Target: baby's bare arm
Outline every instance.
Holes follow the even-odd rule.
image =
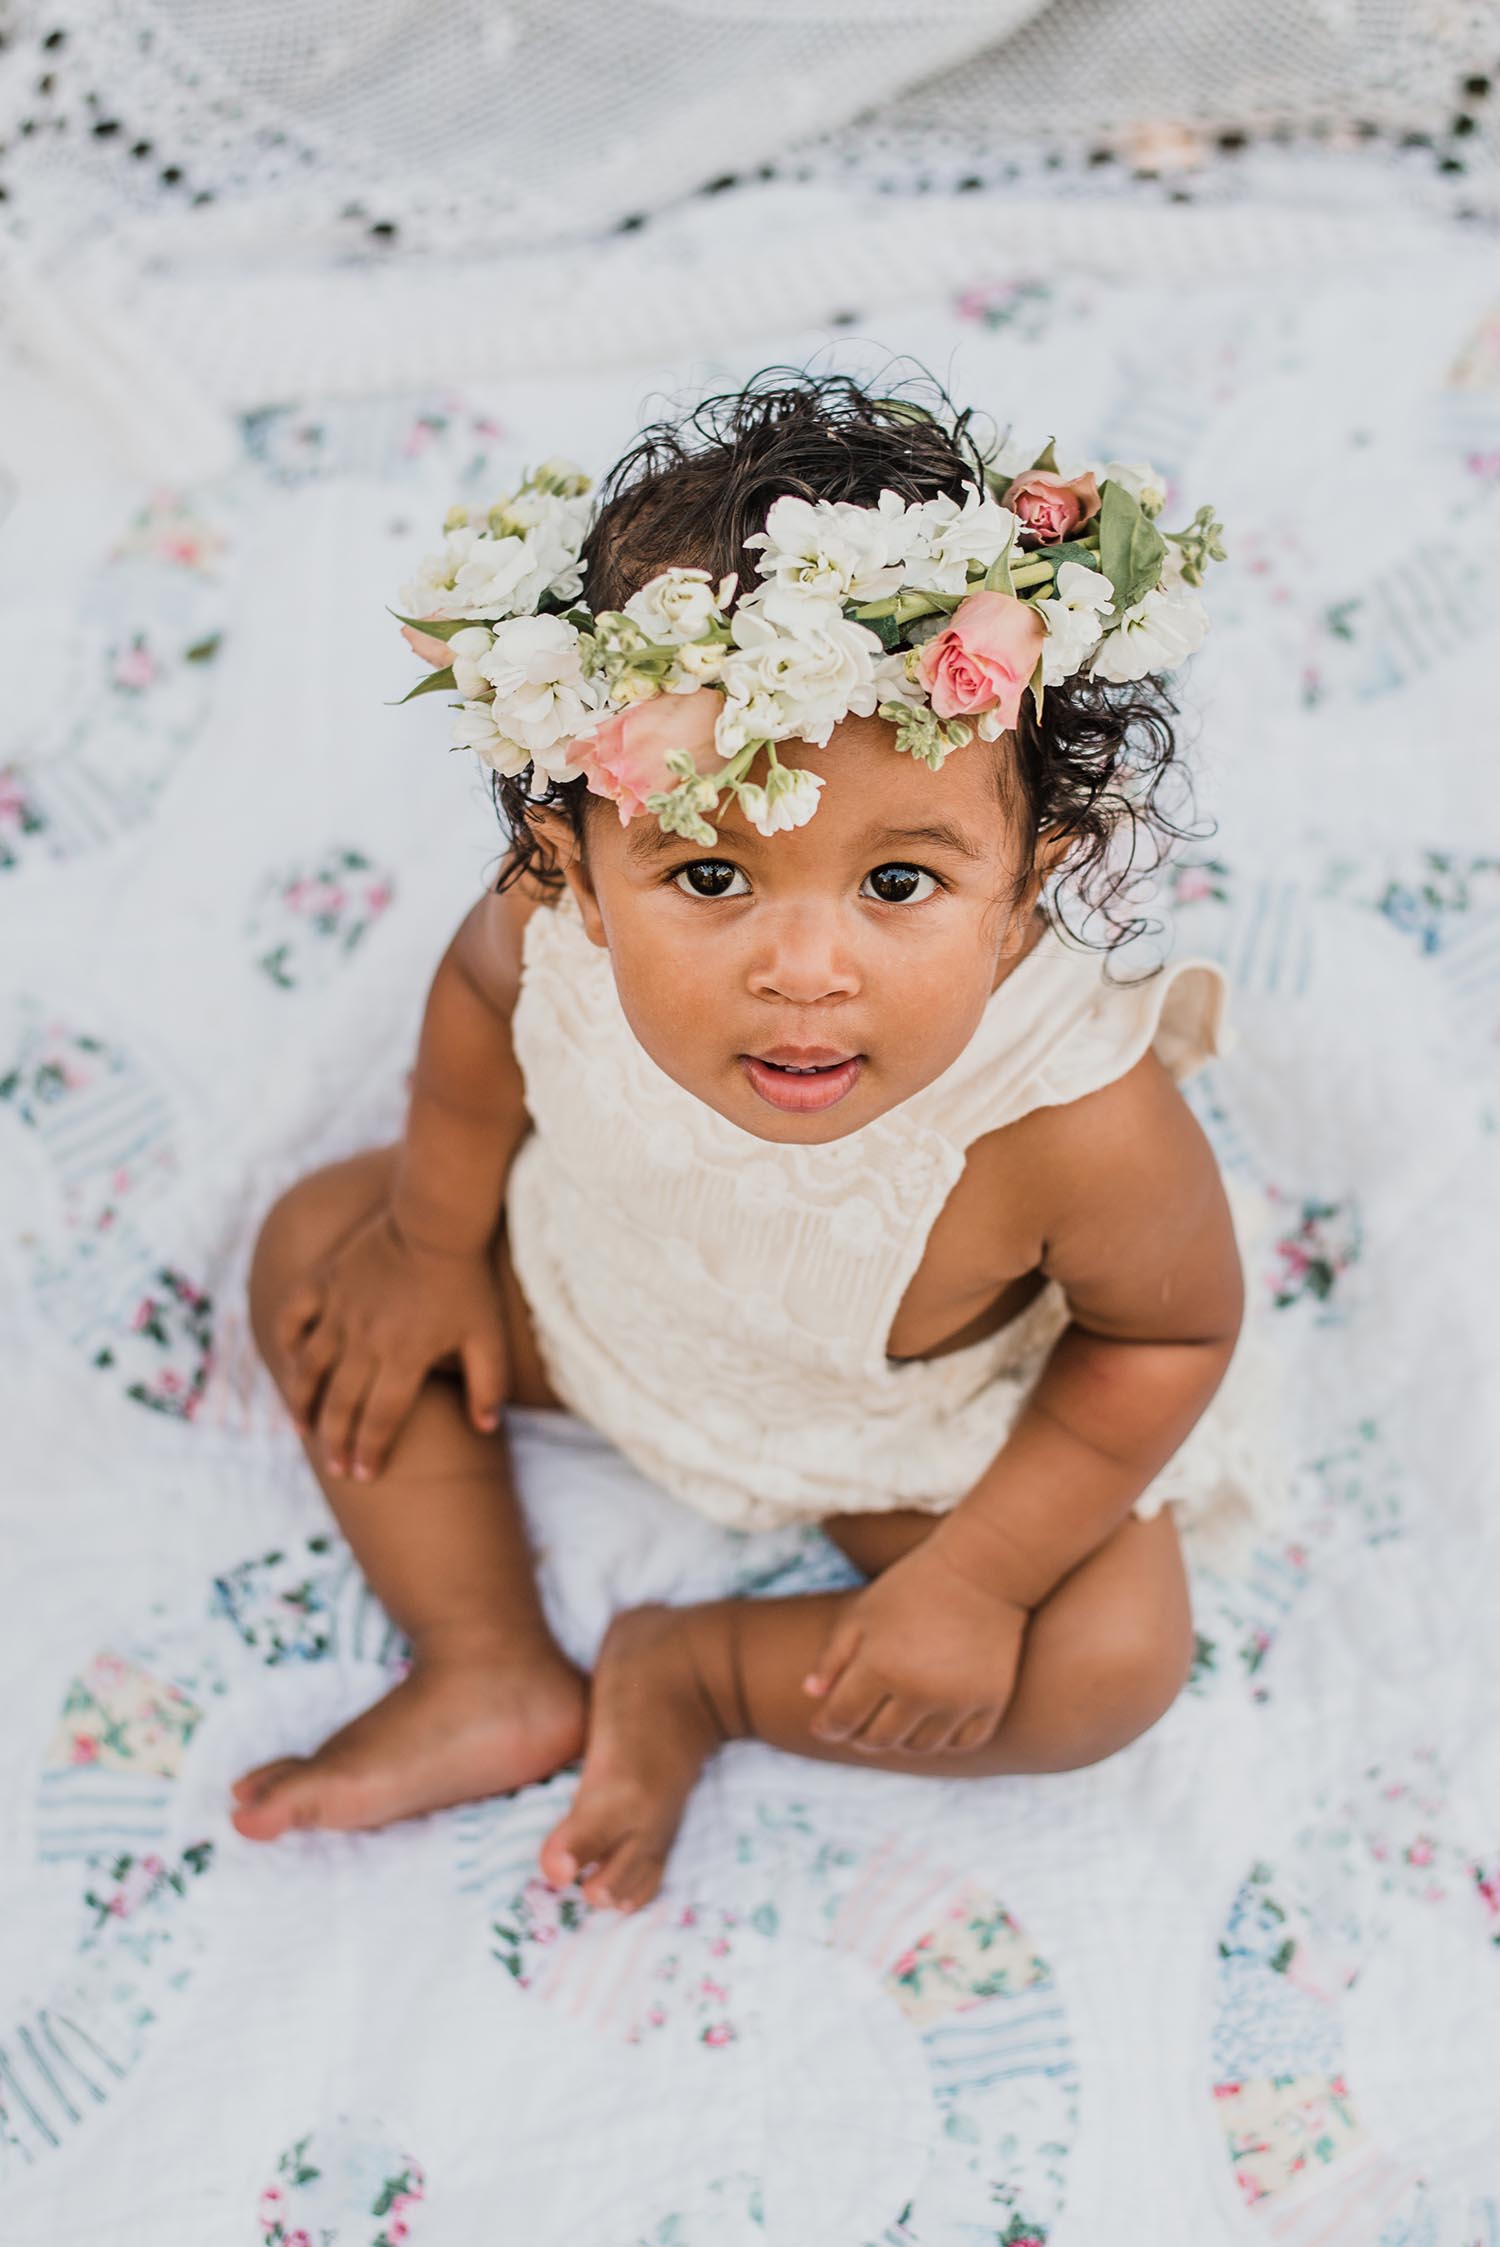
[[[1041,1269],[1064,1286],[1071,1316],[999,1455],[975,1487],[934,1532],[965,1565],[983,1569],[1019,1603],[1033,1608],[1122,1522],[1141,1493],[1179,1448],[1222,1383],[1243,1318],[1243,1274],[1228,1203],[1212,1148],[1165,1067],[1150,1051],[1123,1079],[1065,1107],[1035,1111],[1024,1150],[1042,1238]]]
[[[1024,1633],[1051,1594],[1119,1531],[1138,1497],[1187,1436],[1224,1376],[1241,1322],[1243,1281],[1230,1214],[1211,1148],[1165,1069],[1149,1054],[1123,1080],[1063,1109],[1037,1111],[1014,1142],[1009,1193],[1025,1203],[1039,1228],[1041,1268],[1064,1285],[1072,1314],[999,1453],[971,1491],[913,1549],[847,1602],[804,1685],[823,1704],[813,1736],[841,1742],[872,1722],[869,1738],[890,1746],[937,1727],[926,1748],[981,1745],[996,1733],[1015,1687]]]
[[[509,1027],[519,983],[520,921],[525,915],[504,899],[487,895],[465,919],[436,971],[425,1012],[406,1125],[384,1196],[359,1223],[295,1278],[268,1316],[276,1337],[283,1392],[299,1429],[319,1446],[325,1472],[367,1481],[378,1476],[432,1366],[458,1361],[477,1428],[494,1428],[509,1389],[508,1349],[492,1251],[510,1165],[530,1126]]]
[[[511,1018],[520,982],[520,929],[531,901],[491,893],[480,899],[459,927],[435,974],[422,1025],[404,1135],[392,1190],[392,1212],[399,1229],[412,1241],[450,1253],[478,1250],[487,1244],[497,1225],[510,1165],[531,1124],[524,1105],[524,1085],[511,1040]]]

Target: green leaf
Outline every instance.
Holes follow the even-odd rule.
[[[1011,574],[1010,552],[1008,548],[1000,554],[986,572],[982,580],[983,589],[1002,592],[1017,598]]]
[[[1101,486],[1101,508],[1098,520],[1100,548],[1098,567],[1108,576],[1115,590],[1115,609],[1118,617],[1157,583],[1166,543],[1132,495],[1111,479]]]
[[[470,628],[478,620],[472,619],[426,619],[406,617],[394,611],[388,610],[398,622],[431,637],[447,642],[460,631]]]
[[[396,706],[400,706],[422,695],[436,691],[456,688],[456,682],[452,665],[433,670],[404,696],[400,698]]]
[[[1034,671],[1029,682],[1037,723],[1041,723],[1043,711],[1043,656],[1039,655]]]
[[[221,644],[221,634],[215,633],[188,647],[184,652],[184,660],[193,663],[200,663],[212,660],[216,655]]]
[[[1049,437],[1047,443],[1041,452],[1032,463],[1030,472],[1043,471],[1053,474],[1059,474],[1055,453],[1055,438]]]
[[[1073,561],[1097,573],[1101,568],[1099,551],[1094,547],[1077,540],[1065,540],[1038,550],[1046,554],[1054,562],[1054,574],[1065,562]]]
[[[876,634],[885,652],[895,652],[901,647],[903,626],[894,614],[875,618],[863,618],[859,620],[866,628]]]

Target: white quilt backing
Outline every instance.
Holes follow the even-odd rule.
[[[496,864],[501,838],[470,760],[448,755],[441,697],[396,710],[414,669],[385,610],[454,496],[485,496],[548,452],[607,465],[661,382],[687,393],[830,341],[785,334],[727,359],[359,401],[271,400],[243,421],[236,465],[209,485],[145,489],[101,481],[19,500],[0,549],[0,1383],[4,1908],[0,1915],[0,2240],[18,2247],[1024,2247],[1497,2247],[1500,2228],[1500,1730],[1494,1721],[1500,1232],[1500,735],[1493,670],[1500,591],[1500,299],[1481,265],[1435,238],[1431,256],[1313,280],[1237,275],[1171,288],[1003,266],[926,305],[905,284],[832,339],[824,364],[908,349],[1023,435],[1169,472],[1169,528],[1212,500],[1230,553],[1206,589],[1215,631],[1184,679],[1205,822],[1163,893],[1181,944],[1225,959],[1240,1042],[1191,1087],[1222,1161],[1265,1196],[1275,1220],[1253,1280],[1286,1353],[1297,1473],[1286,1528],[1231,1577],[1194,1566],[1198,1659],[1178,1704],[1131,1748],[1088,1770],[969,1783],[818,1766],[745,1744],[720,1755],[697,1790],[659,1902],[625,1922],[546,1891],[534,1855],[577,1775],[376,1834],[245,1842],[227,1822],[227,1781],[250,1763],[311,1746],[399,1675],[404,1651],[336,1534],[247,1335],[242,1287],[253,1230],[273,1194],[313,1164],[395,1134],[426,986],[446,938]],[[617,1605],[851,1581],[821,1536],[733,1537],[677,1508],[576,1420],[517,1413],[513,1441],[557,1630],[584,1661]]]

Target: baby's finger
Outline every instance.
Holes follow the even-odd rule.
[[[816,1697],[823,1697],[831,1693],[848,1664],[855,1657],[862,1636],[858,1624],[851,1618],[845,1618],[836,1625],[813,1667],[803,1681],[804,1691]]]
[[[319,1320],[302,1338],[289,1362],[283,1383],[283,1395],[293,1419],[302,1435],[311,1435],[319,1393],[330,1368],[337,1362],[341,1347],[341,1330],[336,1321],[325,1318]]]
[[[811,1728],[814,1737],[826,1741],[842,1743],[850,1739],[873,1714],[887,1696],[885,1688],[857,1657],[814,1718]]]
[[[359,1414],[351,1445],[353,1477],[358,1481],[374,1480],[384,1469],[394,1440],[407,1419],[425,1377],[425,1369],[403,1361],[387,1361],[377,1372]]]
[[[954,1729],[950,1737],[943,1745],[941,1752],[951,1754],[978,1749],[988,1745],[998,1729],[999,1713],[991,1707],[969,1712]]]
[[[306,1330],[318,1316],[323,1302],[323,1290],[318,1282],[310,1278],[305,1278],[293,1287],[277,1311],[273,1321],[273,1336],[282,1357],[287,1360],[293,1357]]]
[[[943,1752],[944,1746],[968,1712],[944,1708],[936,1711],[930,1711],[910,1730],[899,1744],[906,1753],[931,1757]]]
[[[460,1353],[471,1417],[476,1428],[488,1433],[498,1427],[509,1384],[503,1333],[497,1332],[471,1336],[463,1345]]]
[[[924,1705],[899,1695],[890,1697],[852,1740],[850,1744],[872,1751],[892,1750],[905,1747],[930,1712]]]
[[[365,1350],[349,1350],[329,1377],[317,1423],[317,1437],[322,1448],[328,1472],[337,1476],[347,1474],[349,1467],[349,1442],[351,1430],[376,1371],[375,1361]]]

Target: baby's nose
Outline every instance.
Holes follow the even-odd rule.
[[[860,988],[859,967],[842,931],[831,918],[802,915],[779,930],[756,961],[751,974],[751,987],[758,995],[778,997],[804,1006],[829,998],[850,996]]]

